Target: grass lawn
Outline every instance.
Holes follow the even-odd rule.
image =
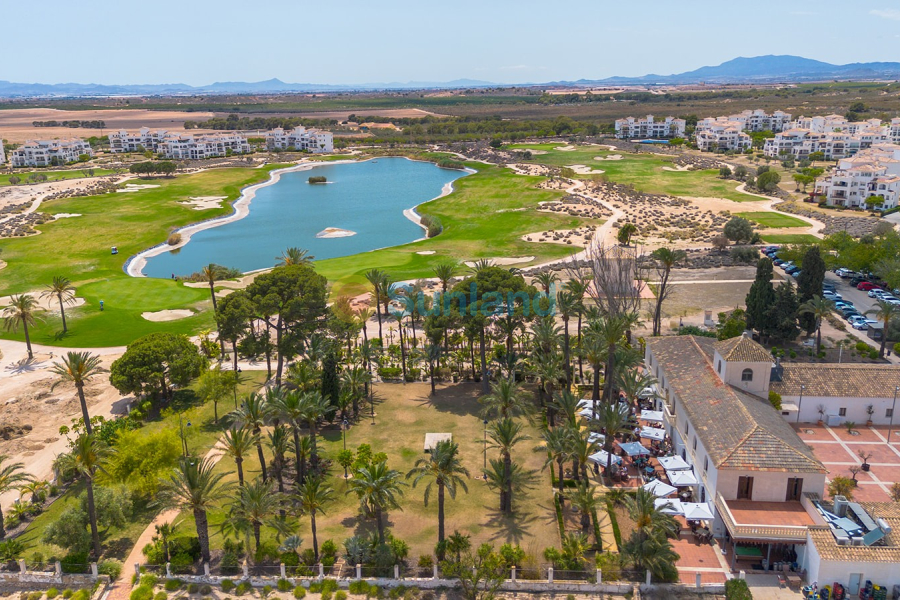
[[[221,207],[198,211],[179,203],[193,196],[222,195],[235,200],[243,187],[266,179],[269,171],[282,165],[270,165],[262,169],[218,169],[197,174],[150,180],[161,187],[139,191],[50,201],[41,206],[45,211],[76,213],[83,216],[59,220],[39,226],[40,235],[3,241],[3,259],[8,263],[0,279],[0,295],[39,290],[57,275],[66,276],[76,285],[78,296],[86,298],[86,305],[71,310],[70,331],[66,337],[56,336],[59,327],[57,313],[43,315],[47,320],[35,329],[34,341],[46,344],[68,346],[106,346],[123,344],[153,331],[178,331],[192,333],[212,323],[210,314],[202,314],[180,321],[152,323],[140,317],[141,312],[181,307],[206,310],[209,296],[202,290],[187,288],[174,281],[130,278],[122,269],[128,257],[165,240],[172,228],[227,214],[232,210],[225,202]],[[3,337],[22,340],[22,334],[3,333]],[[99,312],[99,299],[105,302],[105,311]],[[117,256],[110,253],[111,246],[119,247]]]
[[[439,387],[437,396],[429,397],[429,385],[422,383],[409,384],[377,384],[374,389],[381,402],[376,404],[376,416],[374,425],[364,409],[362,418],[347,431],[347,449],[355,449],[361,442],[370,444],[374,452],[383,451],[388,455],[388,465],[406,475],[419,458],[428,456],[422,451],[426,432],[449,432],[460,446],[461,459],[473,478],[467,480],[468,494],[459,489],[456,499],[446,498],[446,527],[448,536],[456,529],[471,535],[473,546],[486,541],[498,546],[507,542],[520,544],[528,554],[540,560],[544,547],[560,545],[548,471],[541,471],[544,455],[533,451],[539,434],[536,428],[526,424],[526,430],[531,439],[515,446],[512,459],[535,473],[533,486],[513,499],[514,516],[507,518],[498,511],[499,496],[481,480],[483,460],[483,425],[477,398],[480,387],[475,384],[458,384]],[[437,538],[437,503],[434,489],[428,507],[423,504],[424,482],[414,489],[406,488],[401,504],[403,510],[388,512],[387,524],[395,535],[410,545],[410,559],[414,564],[419,554],[432,554]],[[354,535],[375,531],[375,523],[360,517],[359,501],[343,478],[343,469],[335,462],[331,471],[330,485],[335,491],[333,503],[317,519],[319,543],[331,538],[341,547],[344,540]],[[320,450],[333,460],[343,447],[340,429],[334,425],[319,436]],[[224,540],[217,530],[226,516],[223,510],[210,515],[213,548],[221,548]],[[309,518],[300,518],[299,529],[305,547],[311,547],[311,534]],[[245,477],[254,478],[260,473],[254,454],[244,463]],[[236,480],[234,463],[226,456],[217,467],[232,473],[231,478]],[[488,458],[498,458],[497,450],[488,450]],[[267,528],[264,539],[274,539],[272,531]]]
[[[784,234],[780,235],[762,235],[761,238],[763,242],[775,244],[804,244],[817,243],[821,241],[821,239],[811,234]]]
[[[191,451],[202,455],[212,447],[220,436],[221,426],[213,423],[214,408],[212,403],[201,404],[190,389],[176,393],[172,406],[174,410],[145,424],[143,430],[149,433],[163,429],[178,429],[180,412],[185,422],[191,422],[192,426],[188,428],[186,437]],[[122,559],[126,558],[137,539],[158,512],[158,508],[149,504],[150,500],[143,499],[135,502],[135,511],[124,528],[101,528],[101,541],[104,547],[104,557]],[[47,558],[52,556],[61,557],[65,554],[60,548],[43,543],[41,539],[43,531],[49,523],[55,521],[66,508],[79,502],[78,495],[83,492],[84,486],[77,483],[33,521],[20,537],[28,549],[27,556],[39,551]],[[265,371],[244,372],[244,380],[238,394],[238,398],[258,389],[265,381]],[[226,400],[219,404],[219,416],[233,408],[233,404]]]
[[[20,178],[20,185],[25,183],[30,175],[34,173],[38,173],[46,175],[49,182],[71,179],[84,178],[87,176],[80,170],[63,170],[55,171],[49,170],[43,171],[18,171],[8,174],[0,174],[0,186],[10,185],[9,176],[16,176]],[[85,170],[92,168],[94,173],[94,177],[112,174],[113,170],[100,168],[85,167]]]
[[[562,144],[515,144],[509,148],[525,150],[529,149],[546,151],[548,153],[535,155],[527,162],[563,167],[568,165],[581,164],[604,171],[610,180],[621,184],[632,185],[643,192],[690,197],[717,197],[739,202],[758,201],[756,197],[736,191],[736,181],[718,179],[718,170],[712,169],[707,170],[675,172],[664,170],[663,167],[673,167],[673,161],[670,157],[648,154],[632,154],[620,151],[612,152],[601,146],[578,146],[572,151],[563,151],[553,148]],[[614,154],[623,155],[623,160],[596,160],[596,156],[604,158]]]
[[[767,228],[781,228],[804,227],[809,227],[809,223],[795,217],[784,214],[771,212],[746,212],[742,213],[737,213],[734,215],[747,219]]]
[[[536,207],[538,203],[562,198],[562,192],[538,189],[537,185],[544,178],[518,175],[507,169],[479,163],[471,163],[478,172],[454,181],[454,193],[421,205],[418,209],[420,213],[439,217],[445,229],[439,236],[405,245],[351,256],[317,261],[316,269],[334,283],[333,292],[341,294],[358,294],[369,290],[363,273],[376,267],[385,270],[397,281],[432,276],[431,268],[439,262],[472,260],[482,258],[535,256],[535,262],[564,257],[572,253],[572,248],[561,245],[521,241],[521,235],[551,229],[570,229],[589,223],[598,224],[602,222],[563,215],[543,213],[532,210],[516,211]],[[423,251],[435,251],[430,255],[416,254]]]

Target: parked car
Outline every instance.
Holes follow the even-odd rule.
[[[876,324],[877,322],[873,320],[869,319],[864,319],[860,320],[858,319],[854,322],[852,322],[852,326],[854,329],[864,331],[868,329],[870,325]]]
[[[850,276],[851,276],[852,272],[848,269],[844,268],[838,268],[835,272],[835,274],[842,278],[846,278]]]
[[[880,286],[872,282],[864,281],[859,283],[856,287],[860,290],[865,291],[871,291],[882,288]]]
[[[799,267],[795,265],[791,265],[785,269],[785,273],[794,275],[793,274],[800,271],[800,267]]]
[[[777,266],[782,266],[785,261],[781,259],[773,259],[773,264]]]
[[[871,298],[879,298],[884,295],[889,295],[889,292],[879,288],[877,289],[873,289],[868,291],[867,295]]]
[[[801,272],[803,272],[799,269],[796,269],[798,270],[795,270],[790,273],[792,277],[797,278],[798,278]]]

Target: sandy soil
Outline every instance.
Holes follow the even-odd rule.
[[[567,167],[572,169],[576,174],[583,175],[602,174],[606,171],[599,169],[592,169],[591,167],[581,164],[577,164],[575,165],[567,165]]]
[[[436,253],[436,251],[432,250],[427,250],[423,251],[417,251],[416,253],[420,255],[432,255]]]
[[[30,202],[34,203],[31,209],[36,209],[43,197],[53,194],[70,190],[77,190],[97,182],[99,178],[81,178],[46,183],[9,186],[0,186],[0,207]]]
[[[53,214],[52,216],[57,219],[64,218],[71,218],[83,216],[82,214],[76,213],[56,213],[58,214]]]
[[[191,206],[195,210],[204,210],[214,208],[219,208],[221,205],[221,201],[227,198],[227,196],[203,196],[199,197],[192,197],[187,201],[183,201],[178,203]]]
[[[177,309],[175,310],[165,310],[153,312],[143,312],[141,315],[143,319],[153,322],[163,322],[177,320],[187,318],[194,315],[193,311],[186,309]]]
[[[623,155],[619,154],[612,154],[605,157],[601,156],[594,157],[594,160],[601,161],[616,161],[624,159]]]
[[[41,291],[26,292],[25,295],[34,297],[37,301],[37,305],[40,310],[58,312],[59,308],[59,302],[57,297],[41,297]],[[66,308],[81,306],[85,304],[85,299],[76,296],[71,303],[66,304]],[[10,305],[11,301],[11,296],[0,297],[0,307],[5,307]]]
[[[161,186],[157,184],[139,184],[127,183],[122,189],[118,189],[116,193],[124,193],[144,190],[145,189],[159,188]]]
[[[146,126],[152,129],[162,129],[182,133],[185,120],[204,120],[215,116],[210,112],[190,112],[145,110],[141,109],[123,110],[110,109],[102,110],[83,110],[71,111],[43,108],[0,110],[0,128],[3,132],[3,138],[15,143],[23,142],[32,139],[47,139],[97,136],[101,135],[100,129],[57,127],[33,127],[32,121],[97,120],[105,120],[106,128],[102,130],[103,135],[118,129],[136,130]],[[192,133],[211,131],[196,129]]]
[[[675,167],[667,166],[663,166],[661,170],[672,172],[686,172],[690,170],[690,165],[680,165]]]
[[[535,256],[527,256],[523,257],[495,257],[487,259],[495,266],[503,266],[524,263],[534,260]],[[465,264],[469,267],[474,267],[476,263],[473,261],[466,261]]]
[[[0,270],[4,269],[7,265],[8,264],[6,261],[0,260]]]
[[[348,237],[356,235],[356,232],[339,228],[332,227],[328,227],[316,234],[315,238],[339,238]]]

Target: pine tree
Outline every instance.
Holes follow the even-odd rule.
[[[790,341],[796,338],[800,331],[797,321],[799,302],[792,285],[788,282],[782,282],[775,290],[775,300],[769,312],[763,332],[777,342],[782,343]]]
[[[775,292],[772,284],[773,274],[773,264],[770,259],[765,257],[758,260],[755,280],[752,284],[745,300],[747,308],[746,315],[748,328],[762,332],[766,324],[769,311],[775,301]]]
[[[799,303],[807,302],[817,295],[821,295],[823,286],[826,267],[818,245],[809,248],[802,259],[802,267],[801,272],[797,279],[798,287]],[[800,315],[800,325],[809,335],[816,331],[816,318],[811,314],[805,313]]]

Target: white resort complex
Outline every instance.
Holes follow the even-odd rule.
[[[865,208],[867,199],[871,197],[876,199],[871,207],[885,210],[896,207],[900,198],[900,145],[889,143],[881,143],[860,151],[854,156],[840,159],[834,170],[816,182],[815,193],[821,196],[828,205]]]
[[[726,116],[704,118],[697,123],[695,130],[695,140],[698,148],[702,151],[720,150],[745,151],[751,147],[752,141],[746,131],[754,132],[767,131],[780,132],[791,121],[791,114],[779,111],[769,114],[762,110],[746,110],[740,113]]]
[[[622,139],[665,139],[685,136],[686,122],[683,118],[667,117],[662,121],[656,121],[653,115],[648,115],[644,118],[629,117],[615,121],[615,127],[616,137]]]
[[[293,149],[299,151],[308,151],[314,153],[333,152],[333,133],[298,126],[288,132],[281,128],[276,128],[266,133],[266,146],[268,150],[279,149]]]
[[[88,142],[80,139],[65,139],[61,140],[48,140],[28,141],[10,152],[10,164],[14,167],[31,167],[60,166],[77,161],[84,155],[93,156],[93,152]]]
[[[764,151],[766,155],[775,158],[792,157],[796,159],[803,159],[816,152],[821,152],[826,160],[837,160],[851,156],[876,144],[887,142],[900,143],[900,118],[896,118],[887,124],[878,119],[871,119],[859,122],[851,122],[838,115],[814,117],[801,117],[794,121],[783,131],[773,138],[766,140]]]
[[[177,133],[160,130],[152,131],[146,127],[133,134],[123,130],[109,133],[110,151],[114,153],[150,151],[170,159],[200,159],[226,156],[232,154],[241,154],[250,152],[250,146],[245,136],[235,133],[193,135],[184,133]]]

